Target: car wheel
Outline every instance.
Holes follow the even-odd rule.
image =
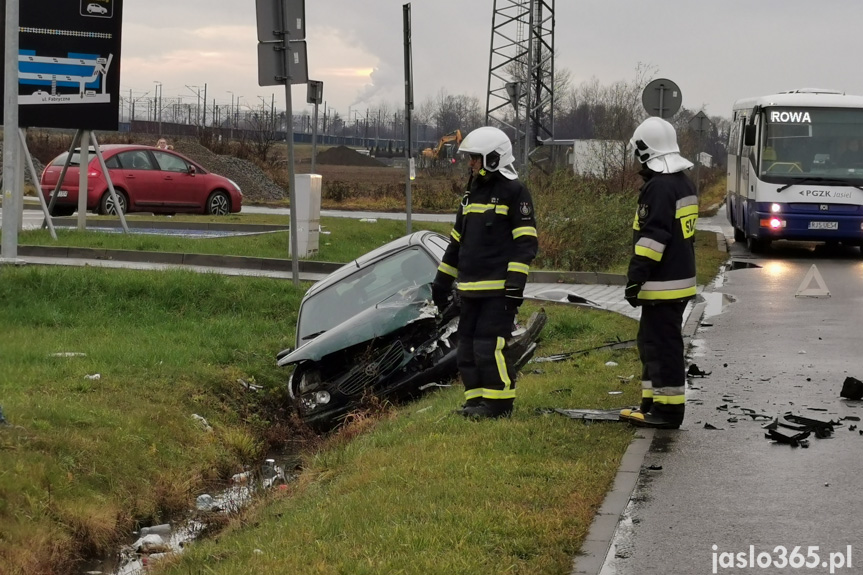
[[[62,206],[55,206],[50,214],[54,217],[66,217],[71,216],[75,212],[76,208],[72,207]]]
[[[222,191],[214,191],[207,200],[206,213],[210,215],[214,215],[221,216],[230,214],[230,202],[226,193]]]
[[[116,215],[116,211],[113,199],[111,196],[110,191],[106,191],[101,198],[99,205],[98,213],[102,215]],[[128,200],[124,192],[120,190],[116,190],[117,199],[123,213],[128,213]]]

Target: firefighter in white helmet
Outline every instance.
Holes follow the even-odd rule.
[[[642,400],[639,408],[621,410],[620,418],[639,426],[676,429],[682,424],[685,410],[685,366],[682,321],[687,302],[696,296],[694,236],[698,210],[698,200],[694,185],[685,173],[693,164],[680,155],[675,130],[671,124],[659,117],[650,117],[637,127],[630,142],[641,165],[644,182],[640,192],[635,220],[633,250],[628,268],[625,297],[632,306],[642,306],[637,341],[642,367]]]
[[[511,415],[515,397],[516,372],[504,346],[511,334],[518,308],[522,302],[530,264],[537,254],[538,244],[533,204],[529,191],[517,178],[510,138],[498,128],[482,127],[468,133],[458,149],[469,156],[471,175],[457,215],[450,242],[432,285],[434,302],[441,311],[449,304],[455,279],[461,306],[458,333],[457,363],[465,389],[465,404],[458,413],[469,418],[495,418]]]

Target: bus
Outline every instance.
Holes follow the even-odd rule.
[[[745,242],[752,253],[761,252],[776,240],[810,241],[863,246],[863,97],[830,90],[802,89],[760,97],[741,99],[734,104],[729,138],[726,206],[728,218],[734,230],[734,241]]]

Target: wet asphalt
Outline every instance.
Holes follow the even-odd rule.
[[[863,477],[861,421],[844,420],[827,439],[810,436],[808,448],[779,444],[765,438],[764,421],[745,414],[745,408],[774,418],[786,412],[835,421],[847,416],[863,418],[863,402],[840,398],[843,381],[849,376],[863,380],[863,259],[856,248],[821,249],[810,244],[781,244],[756,258],[729,238],[729,251],[734,269],[724,272],[704,293],[703,313],[693,329],[688,361],[710,375],[688,378],[686,420],[680,430],[640,431],[607,502],[614,498],[623,511],[607,505],[598,516],[584,555],[575,558],[573,572],[605,575],[776,574],[863,573]],[[824,281],[800,285],[814,264]],[[700,222],[700,227],[716,223],[717,230],[732,235],[721,215],[713,222]],[[807,297],[824,290],[830,297]]]

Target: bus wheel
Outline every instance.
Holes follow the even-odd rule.
[[[743,231],[736,227],[734,227],[734,238],[735,242],[744,242],[746,239],[745,233]]]
[[[770,240],[756,239],[758,238],[750,237],[746,239],[747,244],[747,248],[751,253],[756,254],[764,252],[768,248],[770,244]]]

